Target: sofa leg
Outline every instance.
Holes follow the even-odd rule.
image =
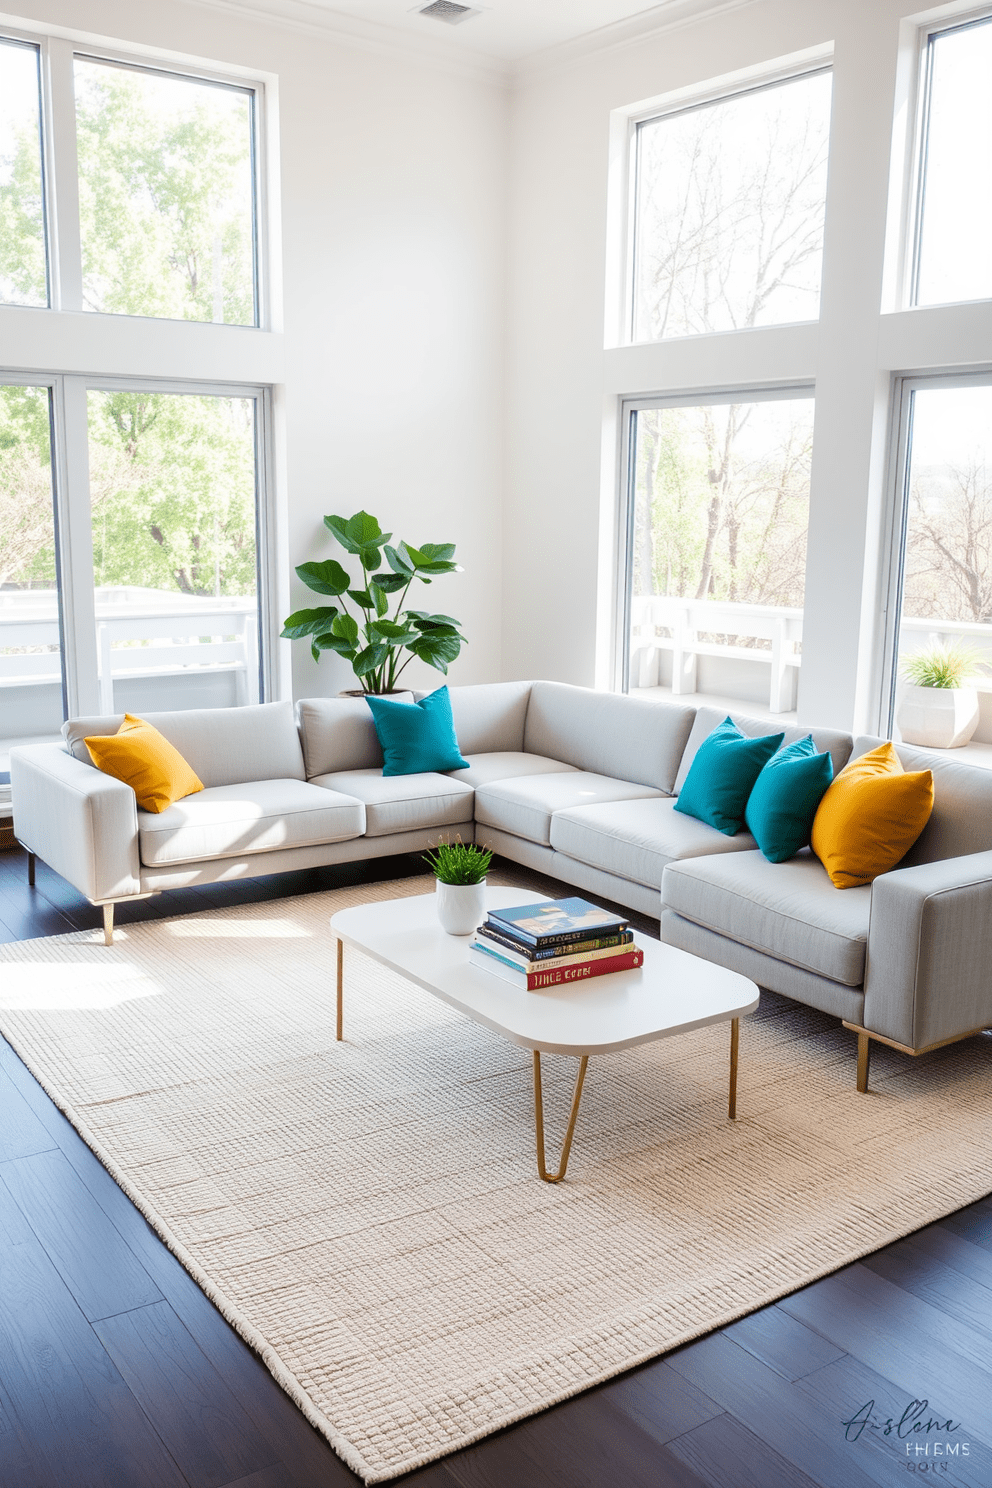
[[[871,1039],[867,1033],[858,1033],[857,1083],[857,1089],[859,1093],[867,1093],[869,1076]]]
[[[35,886],[36,872],[36,854],[28,849],[28,861],[27,865],[28,873],[28,884],[31,888]]]
[[[114,923],[114,903],[104,903],[103,908],[104,940],[105,945],[109,946],[113,944]]]

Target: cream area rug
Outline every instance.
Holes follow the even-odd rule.
[[[992,1190],[992,1040],[982,1036],[916,1060],[876,1047],[870,1096],[855,1093],[855,1039],[834,1020],[772,996],[742,1025],[738,1122],[726,1119],[729,1028],[719,1026],[591,1061],[567,1181],[552,1188],[536,1178],[530,1056],[369,959],[347,952],[345,1042],[335,1043],[333,912],[350,904],[429,890],[430,881],[413,879],[203,913],[124,929],[112,949],[81,933],[0,947],[0,1029],[180,1259],[349,1465],[370,1482],[384,1482],[742,1315]],[[545,1058],[548,1132],[562,1132],[576,1062]]]

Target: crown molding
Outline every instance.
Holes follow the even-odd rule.
[[[182,0],[188,6],[262,24],[279,26],[299,33],[407,62],[414,57],[421,63],[451,74],[505,88],[575,68],[590,59],[642,44],[645,40],[756,4],[760,0],[664,0],[631,17],[509,62],[448,43],[443,37],[418,34],[345,14],[312,0]]]
[[[512,83],[512,69],[500,59],[454,47],[441,37],[422,36],[351,16],[328,8],[312,0],[182,0],[190,8],[210,11],[264,25],[276,26],[326,41],[336,42],[408,63],[412,56],[424,65],[458,76],[506,88]]]
[[[510,72],[513,81],[520,84],[576,68],[589,59],[628,49],[656,36],[682,29],[757,4],[760,0],[661,0],[661,2],[636,15],[563,43],[530,54],[519,60]]]

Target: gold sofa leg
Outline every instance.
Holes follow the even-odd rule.
[[[114,923],[114,905],[112,902],[103,904],[104,943],[108,946],[113,945]]]
[[[857,1080],[857,1089],[859,1093],[867,1093],[868,1089],[871,1041],[868,1033],[858,1032]]]

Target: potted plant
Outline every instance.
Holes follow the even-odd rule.
[[[442,842],[423,857],[436,876],[436,905],[439,922],[448,934],[462,936],[471,935],[486,917],[485,898],[486,877],[492,856],[492,850],[457,840],[453,843]]]
[[[425,543],[418,549],[401,540],[395,547],[390,544],[391,533],[383,533],[376,518],[362,511],[349,518],[327,515],[323,523],[349,555],[359,558],[362,578],[355,581],[337,560],[304,563],[296,567],[297,576],[314,592],[340,600],[334,604],[296,611],[285,620],[282,638],[297,639],[310,636],[313,659],[318,662],[322,651],[332,651],[349,660],[361,685],[356,695],[396,692],[396,681],[414,656],[445,674],[465,642],[458,621],[447,615],[403,608],[413,580],[427,584],[437,575],[461,571],[454,559],[455,545]],[[397,595],[394,612],[389,614],[390,596]]]
[[[974,734],[979,718],[979,704],[977,688],[963,685],[973,671],[981,656],[974,647],[961,643],[948,646],[936,643],[903,657],[900,668],[907,684],[900,701],[896,719],[903,742],[934,748],[956,748],[967,744]]]

